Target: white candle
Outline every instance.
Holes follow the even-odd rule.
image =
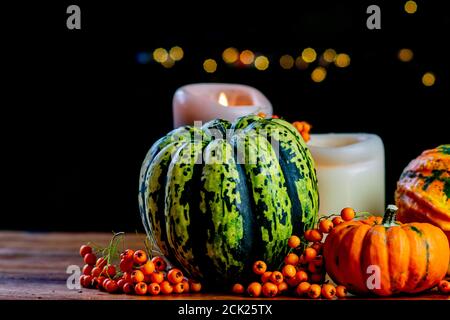
[[[339,213],[342,208],[351,207],[358,211],[366,211],[379,215],[383,214],[385,207],[385,176],[384,147],[381,138],[376,135],[360,133],[362,134],[312,134],[308,145],[316,165],[319,188],[320,202],[319,215],[327,215],[333,213]]]
[[[206,122],[213,119],[219,118],[232,121],[241,116],[262,112],[269,116],[272,115],[272,106],[268,99],[258,90],[249,86],[237,84],[224,84],[220,83],[216,84],[203,83],[186,85],[180,88],[176,91],[173,99],[173,116],[175,128],[184,125],[193,125],[195,121],[199,121]]]

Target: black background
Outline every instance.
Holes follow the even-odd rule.
[[[172,128],[171,102],[174,91],[184,84],[196,82],[234,82],[252,85],[261,90],[273,104],[274,112],[290,120],[306,120],[313,124],[313,132],[369,132],[378,134],[385,141],[387,201],[392,201],[396,181],[406,164],[422,151],[450,141],[449,128],[450,52],[448,48],[450,15],[441,1],[419,1],[417,14],[409,15],[402,10],[405,1],[333,2],[296,1],[267,4],[252,2],[215,2],[179,5],[174,2],[157,3],[79,1],[31,4],[22,3],[1,13],[8,23],[2,33],[6,83],[2,106],[3,163],[2,167],[3,201],[0,229],[53,230],[142,230],[137,205],[138,176],[141,162],[153,142]],[[329,68],[327,77],[323,83],[313,83],[310,78],[311,67],[305,71],[280,69],[277,61],[282,54],[298,55],[302,49],[310,46],[321,52],[327,48],[351,54],[351,65],[346,69]],[[268,71],[230,68],[220,61],[222,50],[230,46],[262,52],[272,60]],[[136,62],[136,53],[176,45],[183,46],[185,58],[169,70],[155,63],[141,65]],[[81,5],[82,30],[66,29],[66,7],[71,4]],[[382,30],[366,29],[366,8],[371,3],[380,4]],[[208,74],[202,70],[203,59],[213,57],[219,62],[217,73]],[[397,58],[398,49],[411,48],[415,55],[411,63],[402,63]],[[423,87],[421,77],[427,70],[436,73],[437,81],[433,87]]]

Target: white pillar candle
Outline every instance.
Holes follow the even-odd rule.
[[[366,211],[378,215],[383,214],[385,207],[385,176],[384,147],[381,138],[376,135],[360,133],[362,134],[312,134],[308,146],[315,161],[319,186],[320,204],[319,212],[321,216],[339,212],[343,207],[351,207],[358,211]]]
[[[210,120],[219,118],[232,121],[241,116],[262,112],[269,116],[272,115],[272,106],[268,99],[258,90],[249,86],[237,84],[225,84],[219,83],[215,84],[203,83],[186,85],[180,88],[176,91],[173,99],[173,116],[175,128],[184,125],[193,125],[195,121],[199,121],[206,122]]]

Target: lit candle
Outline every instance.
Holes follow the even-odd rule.
[[[202,83],[186,85],[180,88],[176,91],[173,99],[173,116],[175,128],[184,125],[193,125],[194,121],[199,121],[206,122],[210,120],[219,118],[232,121],[241,116],[262,112],[269,116],[272,115],[272,106],[268,99],[258,90],[249,86],[237,84],[215,84]]]
[[[367,211],[371,213],[381,215],[385,207],[385,176],[384,147],[381,138],[376,135],[360,133],[362,134],[312,134],[308,146],[315,161],[318,180],[320,200],[320,215],[339,213],[342,208],[351,207],[358,211]]]

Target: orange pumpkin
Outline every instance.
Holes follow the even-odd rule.
[[[417,158],[410,162],[403,172],[397,184],[397,189],[395,195],[397,205],[399,209],[397,213],[398,220],[402,222],[428,222],[441,228],[446,234],[450,242],[450,145],[443,145],[435,149],[425,151]]]
[[[325,241],[323,252],[326,270],[331,278],[338,284],[346,286],[350,292],[358,294],[367,294],[371,293],[382,296],[387,296],[399,293],[416,293],[435,287],[445,275],[449,260],[449,248],[448,241],[442,230],[428,223],[418,223],[402,224],[395,221],[396,206],[388,206],[384,218],[372,216],[364,220],[355,220],[342,223],[332,229]]]

